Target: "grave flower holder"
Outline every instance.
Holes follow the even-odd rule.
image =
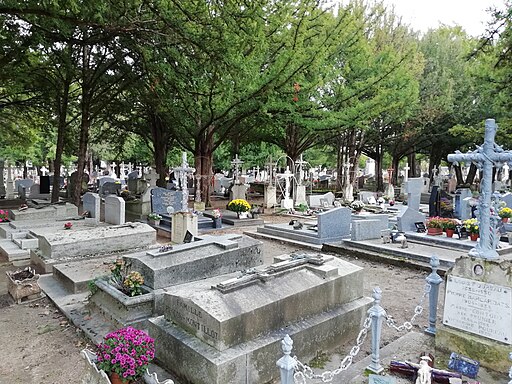
[[[38,284],[39,274],[36,274],[34,270],[28,267],[23,270],[13,271],[7,271],[6,273],[8,277],[8,292],[19,305],[24,298],[33,299],[41,297],[41,289]]]

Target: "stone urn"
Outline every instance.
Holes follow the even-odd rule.
[[[32,268],[28,267],[24,269],[16,271],[7,271],[6,273],[8,277],[8,292],[19,305],[23,298],[34,299],[41,297],[41,289],[38,284],[39,274],[36,274]]]

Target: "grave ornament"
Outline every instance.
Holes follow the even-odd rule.
[[[480,192],[479,207],[478,211],[480,240],[475,247],[468,252],[470,256],[488,259],[494,259],[498,258],[498,254],[496,250],[497,225],[496,214],[492,215],[490,210],[495,208],[497,198],[492,196],[492,179],[493,167],[501,168],[505,162],[512,166],[512,152],[503,150],[503,148],[495,143],[494,139],[496,134],[497,126],[494,119],[487,119],[485,123],[485,132],[484,143],[475,150],[463,155],[458,151],[454,154],[448,154],[448,161],[453,162],[456,166],[460,162],[473,162],[483,174],[480,186]]]

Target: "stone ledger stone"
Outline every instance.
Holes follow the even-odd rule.
[[[274,276],[239,286],[227,291],[211,288],[238,280],[236,275],[222,276],[178,286],[164,296],[164,316],[150,319],[148,324],[150,335],[159,340],[156,353],[160,361],[187,381],[202,384],[250,383],[255,384],[267,383],[277,378],[279,371],[275,366],[276,357],[281,356],[281,339],[287,333],[295,340],[294,351],[303,361],[313,357],[320,349],[326,351],[357,335],[371,300],[362,296],[363,272],[361,268],[347,262],[323,255],[327,260],[323,265],[308,264],[279,272]],[[275,268],[290,261],[290,257],[285,257],[271,267]]]
[[[455,352],[479,361],[481,365],[499,372],[506,372],[510,366],[508,355],[512,345],[512,267],[510,261],[504,260],[490,260],[468,257],[461,257],[456,261],[454,266],[446,278],[445,301],[443,319],[443,324],[438,326],[436,336],[436,349],[446,352]]]

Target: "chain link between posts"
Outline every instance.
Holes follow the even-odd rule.
[[[414,322],[417,317],[422,314],[423,310],[424,309],[422,305],[425,299],[429,294],[431,290],[431,285],[427,282],[425,285],[423,294],[418,305],[414,308],[414,314],[410,320],[405,322],[401,326],[397,326],[392,316],[386,314],[385,319],[386,317],[386,323],[390,328],[394,328],[396,331],[401,332],[405,330],[411,330]]]
[[[339,368],[332,371],[326,371],[321,374],[314,374],[313,370],[307,365],[299,361],[295,355],[294,358],[297,363],[297,370],[294,374],[294,382],[300,384],[306,384],[306,379],[319,379],[323,382],[331,382],[335,376],[348,369],[359,352],[361,345],[365,342],[367,335],[372,323],[371,314],[364,321],[363,326],[358,335],[356,341],[356,345],[352,347],[349,353],[341,362]]]

